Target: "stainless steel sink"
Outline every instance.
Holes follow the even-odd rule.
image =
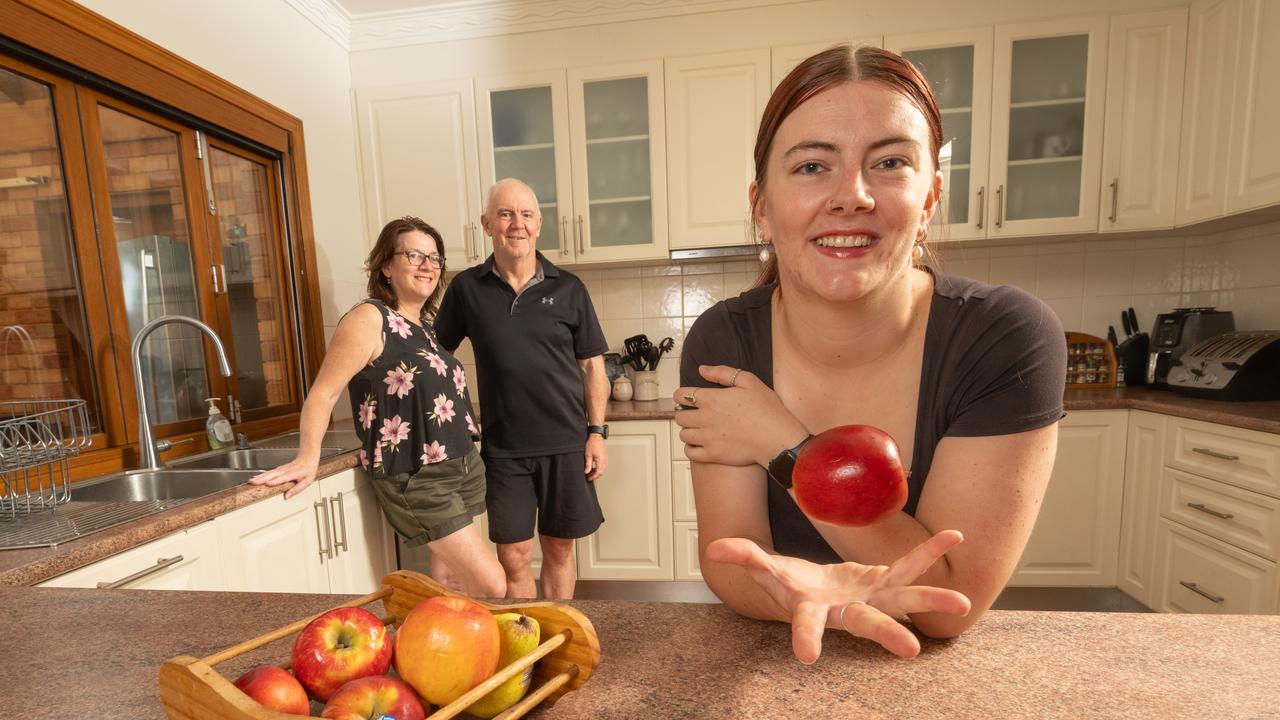
[[[173,469],[235,469],[269,470],[291,461],[295,458],[298,450],[291,448],[247,448],[209,454],[187,460],[177,460],[173,462]],[[342,453],[342,447],[322,447],[320,454],[321,459]]]
[[[71,502],[112,502],[145,501],[197,498],[245,483],[261,471],[241,469],[197,469],[174,468],[159,470],[137,470],[108,476],[100,480],[72,485],[71,492]]]

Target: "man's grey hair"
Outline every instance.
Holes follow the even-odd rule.
[[[540,216],[540,209],[538,209],[538,203],[536,194],[528,184],[516,178],[505,178],[497,181],[488,190],[484,212],[486,216],[492,217],[492,212],[494,203],[494,199],[499,190],[513,185],[526,189],[534,200],[535,208]]]

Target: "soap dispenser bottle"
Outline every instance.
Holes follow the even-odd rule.
[[[226,417],[222,415],[217,405],[218,398],[208,398],[204,400],[210,404],[206,425],[207,437],[210,448],[219,449],[230,446],[233,441],[233,434],[231,424]]]

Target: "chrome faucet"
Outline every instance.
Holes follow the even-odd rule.
[[[143,380],[141,362],[141,351],[147,337],[160,326],[173,323],[181,323],[191,325],[202,331],[211,341],[217,353],[221,372],[224,377],[231,377],[231,371],[222,341],[212,328],[197,319],[179,315],[165,315],[150,321],[143,326],[133,339],[131,350],[133,373],[138,409],[139,439],[139,451],[143,469],[158,469],[162,467],[158,454],[163,448],[157,446],[151,425],[145,387]]]

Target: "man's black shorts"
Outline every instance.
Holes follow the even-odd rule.
[[[514,544],[532,539],[536,517],[538,534],[567,539],[585,537],[595,532],[604,520],[594,484],[584,475],[585,455],[583,451],[563,454],[522,458],[485,458],[487,484],[486,497],[490,541],[500,544]]]

